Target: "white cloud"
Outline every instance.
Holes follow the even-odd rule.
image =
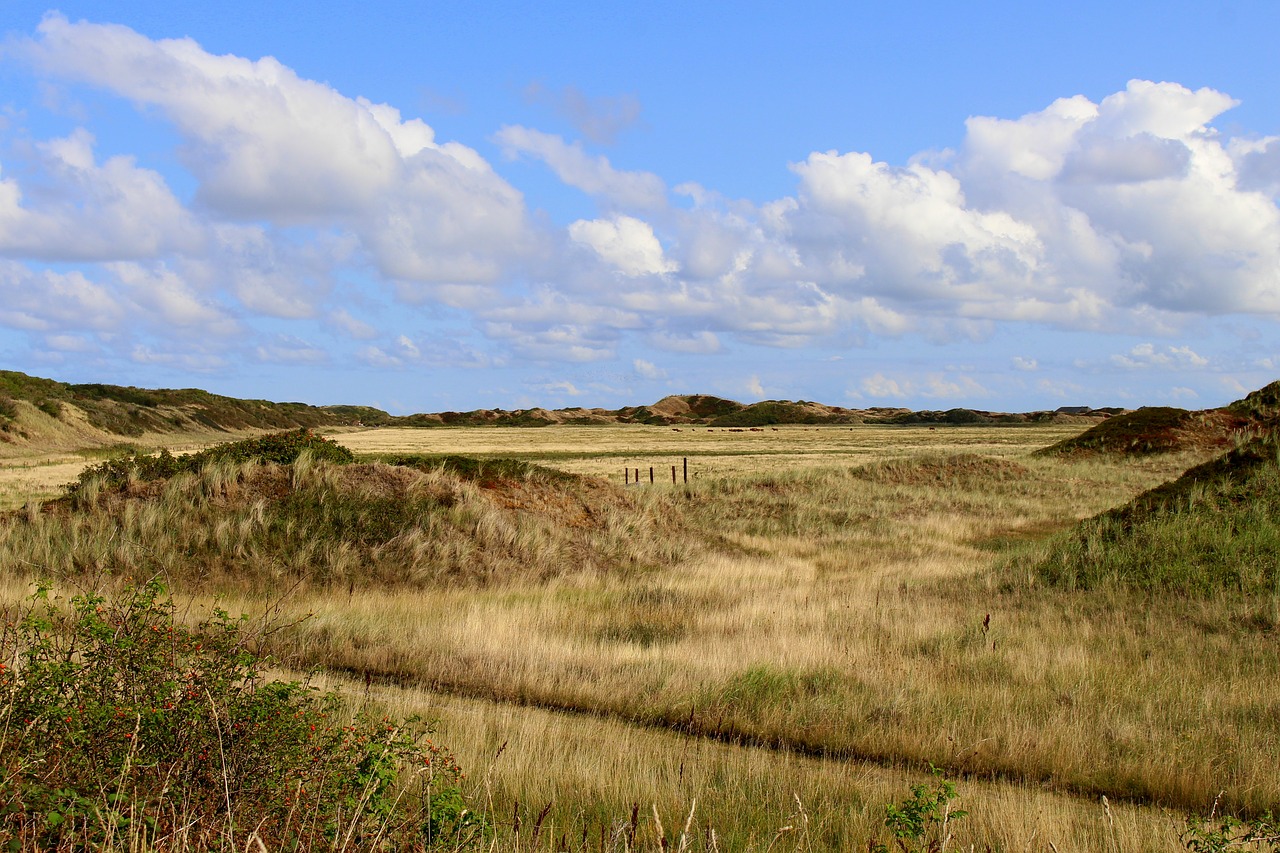
[[[1109,360],[1112,365],[1129,370],[1140,370],[1152,368],[1175,369],[1185,369],[1202,368],[1209,365],[1209,360],[1198,354],[1188,346],[1170,346],[1160,349],[1150,343],[1143,343],[1132,348],[1128,353],[1112,355]]]
[[[949,375],[938,373],[930,373],[918,379],[904,378],[892,378],[879,372],[862,380],[860,387],[865,394],[873,398],[891,398],[902,400],[916,396],[929,399],[954,400],[969,400],[990,395],[990,391],[971,377],[964,375]]]
[[[0,324],[19,329],[56,332],[70,330],[114,330],[123,324],[128,316],[121,299],[108,288],[91,280],[79,271],[62,273],[51,270],[32,270],[16,262],[0,261]]]
[[[874,398],[881,398],[888,397],[900,399],[904,398],[909,394],[909,389],[903,386],[897,381],[878,372],[873,375],[862,380],[860,386],[865,394]]]
[[[398,352],[405,358],[411,360],[416,360],[421,358],[421,352],[415,343],[407,336],[402,334],[398,336],[395,343]]]
[[[359,349],[356,354],[357,359],[368,366],[376,368],[399,368],[404,366],[403,360],[376,346],[370,345]]]
[[[46,337],[44,342],[46,347],[52,350],[71,353],[86,353],[95,351],[97,347],[91,340],[79,335],[56,334]]]
[[[378,331],[371,325],[355,317],[344,308],[338,308],[328,313],[329,322],[351,338],[362,340],[369,340],[378,337]]]
[[[207,334],[226,336],[239,331],[239,324],[221,307],[194,291],[183,278],[163,264],[146,265],[130,262],[121,262],[104,265],[120,283],[122,293],[126,295],[142,316],[165,326],[189,330],[196,328]]]
[[[506,125],[494,137],[508,155],[538,158],[564,182],[593,196],[595,210],[560,228],[543,212],[530,216],[523,196],[471,147],[443,140],[422,120],[301,76],[275,59],[212,55],[191,39],[153,40],[122,26],[73,23],[55,12],[6,55],[25,55],[44,81],[77,81],[122,97],[172,125],[194,194],[191,205],[176,197],[163,176],[128,156],[99,154],[90,129],[11,148],[0,181],[0,254],[15,261],[0,262],[0,324],[50,340],[91,331],[115,334],[139,320],[151,337],[135,357],[179,365],[182,346],[200,363],[203,332],[245,356],[284,357],[278,338],[252,339],[258,317],[302,341],[323,325],[365,345],[353,355],[367,364],[480,366],[509,358],[577,363],[615,358],[629,337],[667,352],[706,356],[730,344],[793,348],[819,343],[842,349],[909,335],[940,345],[990,338],[1001,325],[1027,324],[1172,338],[1196,316],[1246,314],[1273,321],[1280,313],[1280,137],[1229,139],[1211,123],[1237,102],[1224,92],[1137,80],[1096,103],[1082,96],[1063,98],[1023,117],[971,117],[961,146],[895,166],[858,151],[813,152],[792,165],[796,191],[764,203],[730,199],[691,181],[680,185],[672,207],[664,180],[651,172],[625,170],[571,140],[529,128]],[[387,335],[368,320],[386,313],[380,299],[394,299],[427,316],[440,304],[484,335],[488,354],[458,343]],[[588,138],[607,140],[639,115],[633,100],[592,99],[571,89],[532,95],[571,116]],[[953,371],[908,378],[878,374],[862,381],[862,392],[888,398],[984,395],[982,386]],[[1204,370],[1209,362],[1189,347],[1148,345],[1085,365],[1088,370]],[[1035,372],[1036,360],[1018,356],[1012,368]],[[655,366],[639,358],[632,365],[637,376]],[[103,346],[127,353],[133,340]]]
[[[569,225],[568,233],[574,241],[590,248],[602,259],[624,274],[630,276],[652,275],[674,272],[677,266],[665,258],[662,247],[649,224],[629,216],[618,216],[611,220],[579,220]]]
[[[94,158],[92,135],[80,128],[68,136],[37,144],[35,165],[41,177],[38,198],[27,200],[16,179],[0,180],[0,250],[8,255],[57,261],[142,258],[173,250],[198,251],[203,245],[202,229],[174,196],[161,176],[154,171],[138,168],[132,157],[116,156],[99,165]]]
[[[263,219],[279,224],[340,222],[358,237],[386,276],[421,281],[491,285],[501,280],[507,263],[535,246],[520,193],[500,178],[474,150],[454,142],[438,143],[431,128],[418,119],[404,120],[396,108],[342,95],[327,85],[302,78],[270,56],[259,60],[209,54],[191,39],[152,40],[122,26],[70,22],[59,14],[48,14],[38,29],[38,37],[23,45],[23,52],[45,73],[98,86],[159,110],[173,122],[183,139],[184,162],[198,180],[197,201],[206,209],[234,220]]]
[[[691,354],[705,354],[719,352],[722,348],[721,342],[715,333],[705,330],[685,333],[662,330],[657,330],[650,334],[648,339],[651,344],[658,348],[671,352]]]
[[[662,180],[652,173],[616,170],[604,156],[591,157],[579,143],[566,143],[561,137],[518,126],[508,126],[501,129],[495,137],[511,158],[525,153],[542,161],[566,184],[622,208],[645,210],[659,210],[666,206],[666,187]]]
[[[254,357],[257,361],[290,364],[321,364],[329,362],[329,356],[326,351],[301,339],[286,335],[278,335],[274,340],[257,346],[254,351]]]
[[[581,390],[572,383],[566,380],[532,385],[529,387],[533,390],[574,397],[580,396],[587,392]]]
[[[762,398],[767,395],[758,375],[753,374],[743,385],[744,390],[750,395],[757,398]]]
[[[569,362],[588,362],[604,360],[614,356],[617,335],[609,330],[566,324],[540,329],[522,329],[510,323],[489,322],[484,325],[485,334],[492,339],[503,341],[520,357],[536,361]]]
[[[650,380],[657,380],[667,378],[667,372],[649,361],[637,358],[632,363],[635,374],[642,378]]]

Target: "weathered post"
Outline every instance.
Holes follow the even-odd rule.
[[[650,483],[653,484],[654,482],[654,470],[653,466],[650,466],[649,471],[650,479]]]
[[[683,481],[686,485],[688,481],[688,462],[687,457],[683,457]]]
[[[676,466],[672,464],[671,469],[672,481],[675,485],[677,481],[676,472]]]
[[[629,486],[630,480],[630,469],[625,467],[624,468],[624,484]]]

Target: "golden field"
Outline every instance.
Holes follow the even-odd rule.
[[[1174,477],[1205,457],[1188,454],[1115,461],[1071,461],[1030,455],[1083,427],[783,427],[744,431],[628,426],[559,426],[533,429],[457,428],[346,431],[333,436],[363,459],[406,453],[516,459],[610,483],[589,494],[584,485],[475,485],[429,469],[396,481],[403,494],[448,490],[448,535],[463,531],[495,564],[486,574],[388,582],[388,572],[364,575],[340,542],[321,540],[272,587],[238,582],[223,569],[180,593],[236,611],[274,608],[281,621],[303,620],[273,648],[284,662],[366,682],[389,708],[427,712],[469,773],[470,797],[510,829],[521,814],[525,833],[503,836],[510,849],[600,849],[639,804],[644,844],[657,848],[656,821],[696,850],[857,850],[880,831],[885,803],[900,799],[936,765],[957,783],[967,817],[953,824],[949,849],[1178,851],[1186,813],[1207,813],[1215,801],[1250,814],[1280,806],[1280,663],[1269,620],[1277,598],[1166,596],[1122,590],[1075,592],[1043,588],[1021,578],[1053,533]],[[182,498],[205,493],[217,510],[246,475],[227,469],[115,522],[73,530],[55,517],[26,512],[26,528],[0,528],[0,546],[12,557],[7,598],[19,597],[29,577],[60,559],[62,541],[109,534],[162,555],[184,522]],[[74,458],[0,462],[0,499],[14,508],[75,477]],[[211,530],[204,545],[253,558],[256,524],[250,511]],[[331,567],[336,580],[288,582],[310,562]],[[318,465],[291,476],[332,485],[338,475]],[[671,467],[688,458],[691,482],[670,485]],[[643,470],[643,485],[623,487],[623,468]],[[520,570],[539,553],[558,555],[535,572]],[[547,804],[544,827],[533,840],[528,827]],[[470,560],[461,543],[447,559]],[[578,520],[583,506],[599,528]]]

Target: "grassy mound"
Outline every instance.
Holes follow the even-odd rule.
[[[488,582],[517,577],[542,579],[577,572],[627,573],[669,563],[684,551],[671,513],[642,495],[520,462],[461,458],[400,457],[395,464],[350,462],[344,449],[302,433],[290,433],[221,446],[192,456],[128,457],[98,465],[69,488],[70,495],[43,508],[0,517],[0,552],[38,573],[60,577],[105,572],[142,579],[158,573],[187,585],[276,590],[297,584],[354,586],[364,584],[424,586],[447,581]]]
[[[356,406],[317,407],[301,403],[276,403],[263,400],[248,400],[225,397],[197,389],[166,389],[152,390],[105,384],[70,384],[31,376],[15,371],[0,371],[0,433],[13,431],[18,411],[14,401],[25,401],[55,420],[65,420],[68,407],[73,407],[89,425],[106,434],[136,436],[146,433],[172,433],[184,431],[226,431],[256,429],[281,429],[335,425],[387,423],[392,419],[387,413],[370,407]]]
[[[1280,595],[1280,438],[1261,435],[1216,459],[1187,471],[1178,479],[1147,492],[1126,505],[1083,521],[1073,532],[1056,543],[1050,555],[1035,566],[1032,573],[1043,582],[1054,587],[1090,589],[1112,586],[1159,590],[1201,597],[1220,592]]]
[[[1234,435],[1250,426],[1251,419],[1227,410],[1190,411],[1169,407],[1145,407],[1110,418],[1074,437],[1057,443],[1038,452],[1044,455],[1110,454],[1124,456],[1140,456],[1188,450],[1203,450],[1230,447]]]
[[[1260,421],[1273,421],[1280,417],[1280,381],[1275,381],[1265,386],[1232,403],[1227,407],[1228,411],[1241,416]]]
[[[131,483],[166,480],[180,473],[196,473],[210,463],[222,461],[292,464],[305,452],[313,460],[323,460],[339,464],[354,462],[354,454],[337,443],[312,434],[309,430],[300,429],[220,445],[192,454],[175,457],[165,449],[154,455],[130,447],[122,454],[81,472],[76,483],[67,486],[68,494],[74,497],[83,486],[120,491]]]
[[[825,406],[803,402],[775,401],[762,401],[745,407],[738,411],[720,415],[709,422],[712,427],[746,427],[784,424],[857,424],[862,422],[862,417],[846,410],[835,410]]]
[[[889,485],[929,486],[951,484],[979,484],[984,482],[1012,480],[1029,475],[1029,471],[1024,465],[1012,460],[992,458],[968,453],[945,456],[931,456],[922,458],[889,460],[860,466],[852,472],[855,477],[872,482]]]

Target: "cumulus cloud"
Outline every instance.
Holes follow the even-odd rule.
[[[34,198],[25,198],[21,187],[15,179],[0,180],[0,254],[52,261],[102,260],[151,257],[174,250],[197,251],[203,246],[202,228],[173,195],[163,178],[156,172],[138,167],[132,157],[115,156],[100,164],[95,160],[93,136],[81,127],[66,137],[36,144],[35,165],[44,177]]]
[[[552,382],[530,385],[529,387],[533,390],[559,395],[574,397],[580,396],[587,392],[580,389],[572,382],[565,380]]]
[[[721,341],[715,333],[707,330],[688,332],[679,332],[660,329],[653,332],[648,336],[648,340],[653,346],[670,352],[692,354],[706,354],[718,352],[722,349]]]
[[[579,325],[563,324],[542,328],[521,328],[511,323],[490,322],[484,325],[485,334],[492,339],[503,341],[520,357],[536,361],[590,362],[604,360],[613,357],[618,336],[614,330]]]
[[[634,276],[668,273],[676,271],[676,265],[665,258],[662,247],[649,224],[629,216],[619,216],[611,220],[578,220],[569,226],[569,235],[576,242],[592,249],[602,259],[624,274]]]
[[[649,380],[659,380],[667,377],[667,372],[657,366],[652,362],[638,358],[633,360],[632,364],[634,373],[641,378]]]
[[[955,375],[932,373],[919,377],[890,377],[879,372],[863,379],[860,386],[865,395],[874,398],[891,398],[900,400],[915,396],[945,400],[966,400],[990,395],[990,391],[971,377],[963,374]]]
[[[269,56],[258,60],[209,54],[191,39],[151,40],[123,26],[70,21],[51,13],[21,50],[46,74],[96,85],[159,111],[173,123],[184,140],[184,161],[198,182],[196,197],[200,206],[233,220],[266,220],[280,224],[340,222],[358,236],[381,270],[391,278],[489,285],[501,280],[506,262],[537,242],[526,221],[522,194],[501,179],[477,152],[456,142],[437,142],[433,129],[418,119],[405,120],[394,107],[344,95],[322,83],[305,79]]]
[[[1109,360],[1112,365],[1130,370],[1139,370],[1152,368],[1179,369],[1201,368],[1209,366],[1209,361],[1187,346],[1167,346],[1161,349],[1150,343],[1143,343],[1132,348],[1128,353],[1112,355]]]
[[[878,339],[911,337],[942,343],[989,338],[1002,323],[1171,337],[1191,318],[1233,314],[1280,317],[1280,138],[1228,138],[1212,124],[1237,102],[1224,92],[1139,80],[1097,102],[1076,94],[1019,117],[971,117],[956,151],[892,165],[862,151],[814,151],[791,165],[795,191],[763,203],[727,198],[696,183],[680,184],[670,205],[666,182],[651,172],[621,169],[576,141],[518,125],[503,126],[494,139],[508,156],[539,160],[565,184],[592,197],[566,227],[555,226],[472,147],[441,139],[423,120],[299,75],[275,59],[212,55],[191,39],[154,40],[122,26],[69,21],[55,12],[5,56],[22,55],[44,80],[83,83],[123,98],[172,126],[194,198],[187,202],[138,157],[100,153],[85,116],[83,129],[6,151],[0,183],[0,263],[0,323],[47,341],[120,333],[138,317],[151,336],[133,356],[149,363],[209,363],[194,340],[251,336],[259,318],[301,342],[322,326],[363,346],[347,353],[370,366],[489,365],[504,359],[585,362],[616,358],[628,338],[666,352],[708,356],[732,343],[764,347],[860,346]],[[390,299],[427,318],[441,304],[472,322],[488,355],[456,342],[399,336],[371,324]],[[634,100],[594,99],[569,89],[530,95],[570,116],[588,141],[607,141],[638,118]],[[910,377],[877,374],[861,381],[860,392],[886,398],[975,396],[986,391],[956,372]],[[1090,369],[1203,369],[1208,362],[1188,347],[1145,345],[1089,365]],[[265,360],[305,362],[309,348],[270,337],[240,341],[240,352]],[[1035,359],[1017,357],[1013,369],[1037,370]],[[656,366],[640,358],[631,365],[639,377]],[[334,303],[356,290],[352,310]]]
[[[117,329],[128,318],[127,306],[110,288],[89,279],[84,273],[77,271],[63,273],[47,269],[32,269],[15,262],[0,261],[0,323],[13,328],[34,331],[100,330],[109,331]]]

